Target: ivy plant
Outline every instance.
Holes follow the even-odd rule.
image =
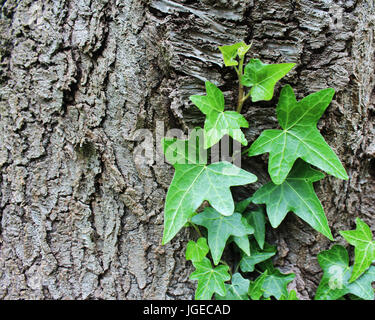
[[[232,109],[226,106],[223,92],[213,82],[205,81],[205,95],[192,95],[189,100],[205,115],[203,134],[196,127],[187,139],[163,138],[162,143],[166,159],[176,169],[165,200],[163,244],[168,244],[183,227],[193,227],[199,239],[188,241],[186,249],[186,259],[191,261],[195,269],[189,279],[197,281],[195,299],[242,300],[298,300],[297,292],[287,288],[296,276],[276,268],[272,262],[277,253],[276,247],[266,242],[266,230],[268,225],[276,229],[288,213],[292,212],[329,239],[334,240],[324,210],[314,190],[314,183],[324,178],[325,174],[317,169],[341,179],[348,179],[348,175],[336,154],[326,142],[317,128],[317,123],[332,101],[335,91],[331,87],[312,93],[298,101],[291,86],[287,84],[281,90],[275,112],[281,129],[267,129],[242,153],[250,157],[269,153],[268,168],[270,180],[244,200],[234,203],[230,187],[251,184],[258,180],[255,175],[226,161],[208,162],[207,151],[218,143],[226,135],[246,146],[248,142],[242,130],[250,127],[248,121],[241,113],[245,102],[249,97],[253,103],[260,101],[270,101],[273,97],[277,83],[293,69],[294,63],[268,64],[254,58],[245,63],[245,56],[252,47],[244,42],[219,47],[225,66],[233,67],[238,77],[237,105]],[[362,299],[373,298],[372,282],[375,278],[374,266],[370,266],[375,257],[375,246],[370,229],[363,221],[357,218],[357,230],[341,231],[342,236],[355,248],[355,264],[350,268],[348,253],[344,247],[337,245],[317,256],[324,273],[316,294],[315,299],[336,299],[350,295]],[[230,263],[226,262],[226,247],[232,252]]]

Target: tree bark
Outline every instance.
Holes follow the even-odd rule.
[[[189,95],[203,93],[203,80],[210,80],[223,88],[228,105],[235,105],[236,91],[235,72],[222,66],[217,46],[244,40],[253,43],[251,54],[265,62],[296,62],[297,66],[277,87],[273,101],[244,104],[243,113],[251,125],[245,134],[251,143],[265,128],[276,128],[275,105],[281,85],[291,83],[300,98],[321,88],[332,87],[337,91],[334,100],[319,123],[322,134],[341,159],[351,178],[347,182],[328,176],[316,186],[335,238],[340,243],[345,244],[337,231],[354,227],[355,217],[359,216],[375,230],[375,114],[374,39],[375,7],[373,0],[314,1],[310,0],[253,1],[249,0],[148,0],[57,0],[53,1],[3,0],[1,5],[0,34],[1,41],[0,106],[0,299],[192,299],[196,283],[188,279],[193,266],[183,258],[186,241],[196,236],[186,228],[168,245],[161,246],[164,198],[174,170],[168,165],[136,155],[143,142],[135,133],[144,127],[152,132],[155,146],[160,143],[157,139],[158,123],[164,123],[165,129],[176,128],[186,129],[203,124],[204,117],[188,100]],[[301,299],[312,299],[322,273],[315,256],[333,244],[290,213],[278,230],[269,229],[267,239],[279,247],[274,263],[284,271],[296,272],[296,277],[292,284]],[[250,158],[242,158],[243,167],[259,176],[258,183],[244,188],[233,188],[236,200],[248,196],[268,180],[265,156]]]

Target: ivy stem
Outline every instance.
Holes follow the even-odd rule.
[[[227,266],[228,266],[229,270],[229,272],[232,278],[232,272],[231,267],[228,263],[223,260],[220,260],[220,264],[221,263]]]
[[[199,229],[198,226],[190,221],[189,222],[193,228],[194,228],[197,233],[198,233],[199,237],[202,237],[202,234]]]
[[[239,82],[238,101],[237,110],[235,110],[239,113],[241,113],[243,102],[244,104],[244,87],[241,82],[242,76],[243,76],[243,72],[244,56],[241,56],[240,58],[238,70],[237,68],[236,70],[238,77]]]

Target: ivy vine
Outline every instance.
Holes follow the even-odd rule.
[[[318,121],[331,102],[335,92],[332,88],[324,89],[309,95],[298,102],[291,86],[287,85],[282,88],[276,110],[277,118],[281,129],[264,130],[245,152],[250,157],[269,152],[268,170],[271,181],[260,188],[250,197],[235,204],[229,187],[254,183],[258,177],[226,161],[209,163],[207,159],[207,149],[211,148],[227,135],[244,146],[249,144],[240,128],[248,128],[249,124],[241,113],[244,102],[250,97],[252,102],[272,100],[275,84],[294,67],[295,63],[266,64],[257,59],[251,59],[245,66],[245,56],[252,46],[241,42],[232,45],[219,47],[225,64],[234,68],[238,76],[238,103],[234,110],[225,110],[225,100],[222,91],[211,82],[205,81],[206,95],[192,95],[189,100],[206,116],[202,133],[198,128],[192,131],[188,140],[173,138],[164,138],[162,144],[167,161],[174,166],[175,172],[165,201],[163,244],[167,243],[184,227],[193,227],[199,235],[198,241],[188,241],[185,258],[193,263],[195,270],[189,278],[198,281],[195,298],[201,300],[214,299],[257,300],[298,300],[295,290],[288,291],[287,285],[296,277],[293,273],[285,274],[273,266],[272,258],[276,253],[276,248],[265,241],[266,227],[268,222],[273,228],[277,228],[289,212],[293,212],[313,228],[331,240],[333,239],[324,210],[314,190],[313,183],[324,178],[324,173],[311,167],[311,165],[335,177],[347,180],[348,176],[338,157],[325,141],[316,126]],[[323,275],[314,299],[328,300],[352,297],[358,299],[374,299],[374,291],[371,284],[375,279],[375,267],[370,265],[375,259],[375,246],[370,228],[357,217],[357,229],[339,232],[355,249],[354,266],[349,266],[349,255],[343,246],[337,245],[318,254],[318,261],[323,271]],[[222,259],[224,248],[234,242],[241,257],[231,266]],[[202,208],[204,201],[210,203]]]

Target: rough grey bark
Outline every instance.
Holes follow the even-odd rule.
[[[267,62],[295,62],[299,64],[282,83],[292,83],[300,97],[322,88],[331,87],[337,89],[335,99],[318,125],[323,135],[342,160],[350,176],[349,182],[328,177],[316,186],[337,241],[342,242],[337,231],[353,227],[355,217],[360,216],[375,229],[375,157],[374,24],[375,9],[373,0],[346,1],[312,0],[253,1],[249,0],[148,0],[56,0],[52,1],[2,0],[1,4],[0,35],[1,40],[0,153],[0,299],[85,299],[89,298],[120,299],[192,299],[195,284],[187,279],[192,266],[184,261],[185,241],[195,235],[184,229],[169,245],[161,246],[164,198],[174,170],[168,165],[134,159],[134,152],[143,143],[134,135],[137,129],[146,128],[155,132],[157,121],[163,121],[166,129],[176,127],[185,129],[202,124],[203,116],[189,103],[188,95],[202,93],[204,80],[213,81],[224,89],[228,103],[234,103],[236,86],[233,72],[222,67],[217,46],[241,40],[253,41],[253,55]],[[292,285],[303,299],[312,298],[321,275],[316,256],[318,252],[329,247],[332,243],[290,214],[278,230],[270,230],[268,237],[280,250],[274,262],[284,270],[296,272],[297,276]],[[274,100],[268,103],[244,104],[244,114],[251,124],[245,135],[253,141],[263,129],[276,127]],[[259,184],[235,190],[235,198],[244,197],[268,180],[265,157],[243,158],[243,166],[259,176]]]

